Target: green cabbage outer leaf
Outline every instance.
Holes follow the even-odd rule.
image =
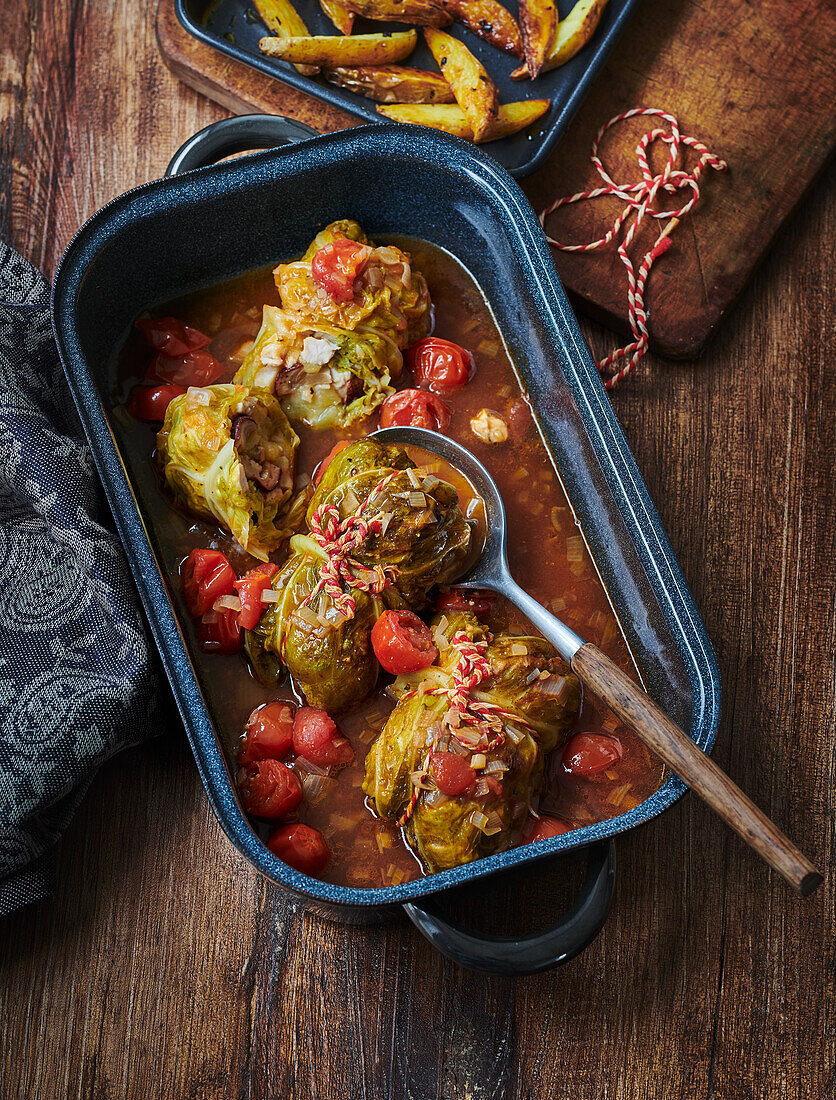
[[[501,778],[501,796],[493,791],[479,798],[466,794],[453,798],[442,796],[429,778],[430,791],[421,791],[413,813],[403,832],[430,871],[447,869],[511,847],[519,842],[530,804],[536,804],[543,783],[544,755],[561,744],[576,718],[582,701],[579,681],[543,638],[499,635],[491,640],[486,653],[493,676],[473,694],[479,700],[495,703],[520,720],[502,719],[506,730],[512,726],[519,739],[516,745],[511,737],[487,755],[487,760],[500,759],[510,768]],[[448,697],[422,694],[422,689],[449,682],[442,672],[450,673],[458,660],[456,649],[442,648],[436,665],[425,672],[397,678],[392,690],[399,695],[417,689],[417,695],[401,698],[367,756],[364,788],[381,816],[398,819],[406,808],[412,789],[410,774],[420,769],[434,727],[448,710]],[[458,613],[434,618],[431,630],[448,641],[460,630],[476,641],[486,637],[485,628],[469,613]],[[560,697],[537,690],[537,681],[526,682],[535,670],[566,677],[566,690]],[[503,827],[490,837],[473,824],[470,817],[476,811],[498,814]]]
[[[403,349],[426,335],[431,325],[431,302],[426,281],[422,273],[411,267],[411,258],[396,246],[374,246],[356,222],[343,219],[330,224],[317,235],[301,260],[279,265],[274,272],[275,280],[284,308],[313,320],[325,317],[347,329],[355,329],[361,324],[386,333]],[[340,303],[321,295],[312,275],[311,262],[318,249],[345,237],[374,249],[369,264],[378,268],[381,274],[378,285],[374,286],[361,275],[360,288],[352,302]],[[408,286],[402,278],[401,260],[410,266]],[[386,275],[393,277],[390,285],[385,282]]]
[[[163,426],[157,437],[158,450],[166,481],[177,501],[197,515],[216,521],[233,535],[242,548],[260,560],[265,560],[291,532],[280,523],[291,492],[266,494],[245,478],[231,434],[233,417],[241,413],[264,418],[263,434],[289,462],[291,477],[299,440],[277,401],[271,394],[233,384],[221,384],[188,391],[169,403]]]
[[[255,341],[234,378],[236,383],[272,391],[281,368],[275,364],[261,362],[263,350],[270,345],[277,345],[290,364],[296,363],[306,337],[328,336],[339,346],[325,367],[297,365],[302,377],[293,391],[279,398],[286,415],[318,430],[346,426],[365,418],[395,390],[389,383],[401,375],[403,359],[395,340],[365,325],[359,325],[356,332],[341,328],[322,318],[315,322],[267,304],[263,310],[262,324]],[[305,377],[312,378],[324,369],[350,373],[362,383],[362,392],[346,404],[335,386],[306,384]]]
[[[458,507],[455,490],[441,482],[428,497],[425,520],[416,523],[417,511],[395,500],[386,536],[371,539],[353,555],[364,566],[405,563],[394,585],[375,598],[359,589],[350,590],[356,605],[355,615],[346,622],[327,622],[334,609],[331,599],[323,592],[307,610],[300,607],[316,586],[325,554],[311,538],[300,534],[291,539],[292,556],[272,581],[273,588],[283,593],[282,602],[271,605],[255,629],[256,640],[248,639],[248,652],[257,654],[253,669],[269,668],[260,651],[282,659],[309,703],[334,713],[355,706],[367,696],[376,682],[379,667],[371,646],[371,628],[384,609],[422,606],[432,585],[451,580],[467,553],[470,530]],[[315,510],[324,503],[338,506],[342,518],[354,513],[379,482],[395,472],[394,489],[412,490],[406,469],[415,465],[400,447],[385,447],[370,437],[351,444],[332,460],[308,506],[308,525]],[[390,507],[385,494],[375,512]],[[417,565],[410,571],[409,545]]]
[[[416,611],[424,608],[429,590],[434,586],[446,584],[458,575],[470,549],[471,528],[458,507],[458,495],[452,486],[442,480],[429,491],[417,489],[406,471],[419,468],[401,447],[382,445],[372,437],[366,437],[345,448],[330,463],[308,507],[308,523],[318,507],[326,504],[338,507],[342,518],[356,511],[357,503],[365,501],[379,483],[390,474],[398,472],[385,490],[385,501],[374,508],[391,516],[385,531],[378,535],[370,534],[354,555],[365,566],[387,565],[397,567],[398,574],[395,586],[405,603]],[[423,494],[427,507],[414,508],[406,497],[417,492]]]

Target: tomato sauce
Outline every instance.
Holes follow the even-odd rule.
[[[426,276],[435,309],[434,335],[460,344],[472,353],[476,366],[469,383],[440,395],[453,414],[446,432],[469,448],[489,469],[500,488],[508,515],[510,566],[518,582],[587,640],[596,643],[623,668],[635,671],[627,646],[542,439],[493,316],[477,284],[460,264],[439,248],[414,239],[396,239]],[[255,563],[222,532],[183,513],[168,497],[152,459],[157,425],[138,422],[121,407],[114,409],[114,427],[156,551],[164,568],[205,697],[235,776],[235,756],[248,715],[258,705],[277,698],[304,704],[288,683],[277,691],[267,691],[250,675],[243,656],[217,656],[200,652],[180,591],[179,566],[194,547],[218,548],[227,554],[239,576]],[[321,878],[357,887],[380,887],[420,877],[423,869],[392,823],[374,817],[362,791],[365,754],[393,707],[384,690],[390,678],[382,675],[377,689],[359,709],[338,718],[338,725],[355,750],[355,762],[312,788],[293,818],[322,831],[332,856]],[[558,749],[547,763],[547,781],[539,809],[575,828],[619,815],[642,802],[658,788],[665,774],[659,761],[597,701],[586,697],[574,731],[602,732],[618,739],[623,755],[613,766],[588,778],[566,772]],[[263,304],[280,304],[270,271],[264,270],[164,305],[158,314],[176,317],[212,337],[207,350],[229,368],[219,381],[230,381],[259,326]],[[301,444],[297,458],[297,475],[308,476],[338,441],[357,438],[378,428],[378,413],[348,430],[315,432],[295,422]],[[148,368],[150,350],[141,335],[133,332],[122,353],[119,370],[122,389],[113,396],[120,407]],[[472,432],[470,422],[483,408],[499,415],[509,427],[506,443],[485,443]],[[527,634],[531,629],[511,605],[498,599],[488,620],[491,628]],[[418,385],[406,361],[398,390]],[[264,839],[270,829],[255,821],[254,827]]]

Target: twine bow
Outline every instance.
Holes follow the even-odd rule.
[[[493,703],[474,699],[471,694],[493,674],[486,654],[491,637],[475,642],[464,632],[458,632],[451,640],[451,645],[458,653],[458,659],[451,673],[451,683],[447,686],[433,686],[425,690],[425,695],[447,695],[449,706],[415,779],[409,802],[396,825],[404,827],[412,816],[420,794],[420,785],[429,773],[431,762],[445,728],[456,739],[456,729],[463,725],[475,726],[483,733],[485,739],[474,746],[462,746],[473,752],[488,752],[500,746],[506,739],[501,717],[509,718],[523,725],[529,725],[525,720]],[[417,693],[413,691],[403,694],[402,699],[410,698]]]
[[[652,108],[635,108],[614,117],[599,130],[592,144],[591,159],[605,186],[558,199],[541,212],[540,221],[544,228],[547,217],[561,207],[602,196],[614,196],[626,204],[606,234],[597,240],[583,244],[564,244],[547,235],[550,244],[563,252],[589,252],[605,247],[619,235],[631,215],[635,215],[616,251],[626,269],[628,281],[628,317],[633,337],[632,342],[616,350],[595,365],[605,374],[626,359],[626,364],[610,374],[604,385],[610,390],[632,371],[647,351],[649,341],[647,312],[644,302],[645,287],[652,265],[671,245],[670,235],[682,219],[693,209],[700,196],[700,178],[706,166],[723,173],[729,166],[695,138],[682,134],[676,118],[667,112]],[[641,116],[656,116],[669,124],[670,132],[658,127],[644,134],[635,148],[642,179],[634,184],[616,184],[610,176],[598,153],[600,143],[607,131],[625,120]],[[645,255],[636,273],[629,249],[645,216],[660,220],[667,219],[667,224],[653,246]],[[671,211],[655,211],[652,206],[660,191],[672,194],[682,190],[690,190],[690,197],[680,209]],[[669,146],[668,160],[661,172],[654,176],[649,163],[649,149],[656,140]],[[694,149],[699,154],[699,161],[690,172],[677,167],[684,148]]]
[[[389,482],[397,476],[397,472],[381,480],[355,513],[342,520],[338,507],[328,504],[322,505],[315,510],[310,522],[310,536],[323,550],[327,556],[321,567],[317,584],[301,605],[308,606],[324,591],[344,621],[353,617],[356,607],[351,588],[377,595],[393,584],[398,572],[397,567],[386,565],[364,566],[353,558],[352,554],[360,547],[370,534],[380,534],[383,530],[383,515],[379,513],[367,521],[363,515],[378,499]]]

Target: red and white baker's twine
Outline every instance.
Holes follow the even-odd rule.
[[[341,519],[339,509],[333,505],[322,505],[315,510],[310,522],[310,535],[327,555],[327,560],[322,564],[317,584],[301,605],[308,606],[324,591],[339,613],[347,619],[353,618],[357,604],[349,591],[354,588],[377,595],[393,584],[398,572],[396,567],[378,565],[368,568],[350,557],[370,534],[380,534],[383,529],[383,517],[381,512],[367,522],[362,514],[377,502],[381,493],[392,479],[398,475],[396,471],[379,482],[358,509],[357,513]]]
[[[671,246],[670,235],[681,219],[690,212],[700,197],[699,179],[706,166],[720,172],[728,170],[727,163],[712,153],[699,141],[681,133],[676,117],[664,111],[651,108],[635,108],[615,116],[599,130],[592,144],[591,161],[604,182],[604,186],[559,199],[542,211],[540,220],[545,229],[545,219],[560,207],[603,196],[617,197],[626,204],[606,234],[597,240],[583,244],[565,244],[547,236],[550,243],[559,250],[570,252],[590,252],[604,247],[617,237],[632,214],[636,216],[616,250],[628,273],[628,317],[634,340],[597,363],[598,370],[605,374],[624,360],[628,361],[608,377],[605,386],[609,390],[632,371],[647,351],[649,337],[647,325],[648,317],[644,302],[645,287],[652,264]],[[635,148],[642,179],[634,184],[616,184],[609,175],[598,153],[600,142],[607,131],[625,120],[641,116],[655,116],[670,124],[670,133],[659,127],[645,133]],[[652,248],[644,256],[637,273],[628,252],[638,229],[646,215],[668,223]],[[690,189],[690,198],[679,210],[659,211],[651,208],[659,192],[675,193],[683,189]],[[671,147],[667,163],[659,174],[653,175],[650,168],[648,150],[657,139]],[[700,160],[690,172],[677,167],[683,147],[695,149]]]
[[[404,827],[412,815],[420,795],[420,782],[428,775],[431,761],[445,726],[455,739],[455,729],[463,725],[475,726],[484,733],[484,743],[480,742],[470,751],[485,753],[504,743],[505,735],[500,716],[512,719],[524,725],[528,725],[523,719],[493,703],[472,699],[472,692],[493,674],[486,652],[491,637],[479,641],[471,640],[465,632],[459,632],[451,639],[451,645],[458,653],[458,660],[452,672],[450,686],[435,686],[425,689],[425,695],[447,695],[449,702],[449,708],[423,761],[406,808],[397,822],[398,827]],[[415,695],[417,691],[410,691],[400,698],[407,699]]]

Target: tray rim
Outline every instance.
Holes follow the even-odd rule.
[[[193,19],[187,10],[188,0],[175,0],[175,14],[184,30],[212,49],[312,97],[351,114],[369,124],[388,125],[377,113],[371,101],[334,85],[323,83],[300,73],[291,65],[279,69],[269,58],[256,55],[210,33]],[[551,126],[545,133],[533,156],[516,167],[502,166],[509,174],[518,179],[526,177],[541,167],[568,126],[619,38],[640,0],[624,0],[623,6],[616,15],[613,24],[603,33],[595,33],[591,45],[593,49],[586,67]],[[489,151],[491,142],[481,147]]]
[[[389,908],[561,852],[577,850],[649,822],[674,804],[688,790],[681,780],[671,775],[654,795],[626,814],[541,842],[539,852],[523,846],[393,887],[363,888],[339,886],[308,877],[288,867],[270,853],[250,827],[236,799],[230,771],[205,704],[164,577],[155,557],[138,501],[124,467],[108,416],[70,318],[89,262],[121,227],[119,219],[169,193],[187,189],[196,176],[212,188],[235,190],[234,181],[249,169],[271,169],[274,180],[292,175],[293,162],[329,154],[339,158],[342,146],[393,141],[403,154],[419,158],[418,146],[440,146],[439,155],[471,162],[466,172],[503,210],[519,237],[554,339],[564,348],[571,371],[564,375],[585,428],[598,437],[602,451],[596,454],[658,602],[678,603],[674,620],[689,681],[693,718],[689,734],[707,753],[713,745],[719,720],[720,682],[715,654],[692,597],[561,286],[541,227],[525,196],[506,170],[467,142],[423,128],[380,124],[321,135],[280,150],[269,150],[136,187],[109,201],[76,232],[60,260],[52,286],[53,328],[64,370],[98,469],[208,797],[229,840],[267,878],[311,902],[345,910]]]

